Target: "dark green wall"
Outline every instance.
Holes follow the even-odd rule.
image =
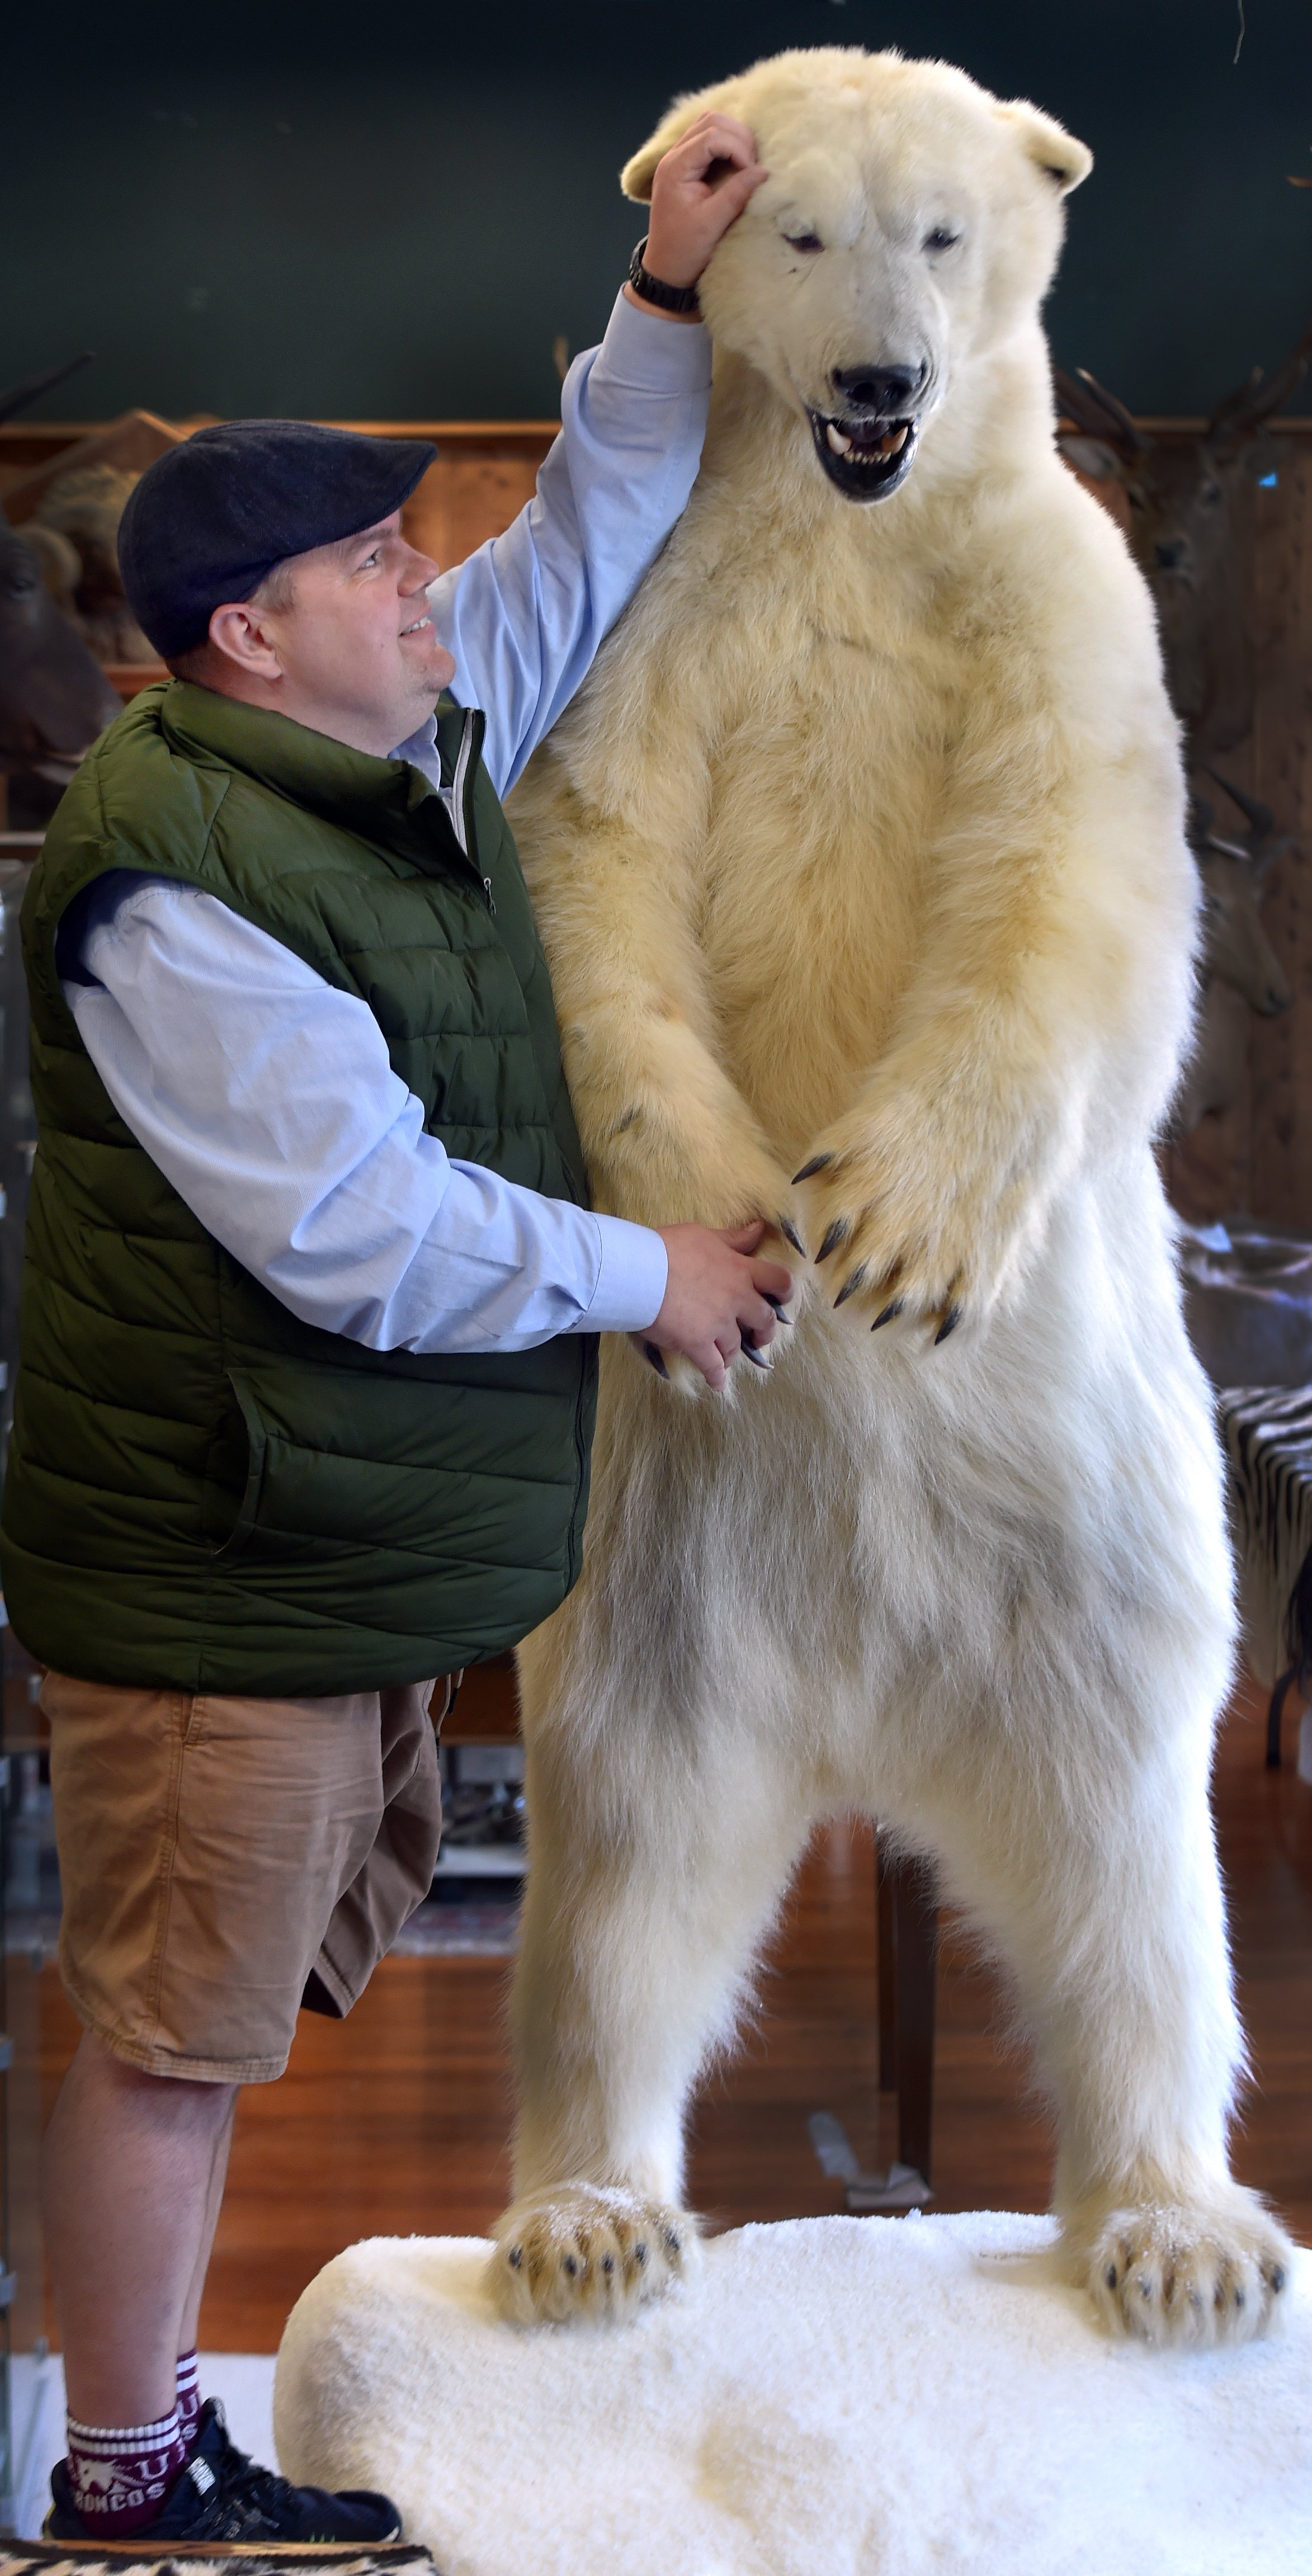
[[[137,402],[162,411],[360,416],[527,416],[555,407],[551,344],[562,331],[575,349],[597,336],[640,221],[619,197],[614,173],[671,95],[789,43],[887,43],[956,60],[998,92],[1034,96],[1092,145],[1098,168],[1072,205],[1070,241],[1050,317],[1059,357],[1091,367],[1137,409],[1203,409],[1254,363],[1281,357],[1312,310],[1312,192],[1289,188],[1287,172],[1312,173],[1312,0],[1246,0],[1247,36],[1236,68],[1237,0],[747,0],[495,0],[311,0],[29,1],[7,38],[0,186],[0,384],[89,346],[97,363],[45,410],[100,417]]]

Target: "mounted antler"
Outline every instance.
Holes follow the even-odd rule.
[[[1110,440],[1127,458],[1144,452],[1151,442],[1118,399],[1098,383],[1087,370],[1080,369],[1073,378],[1058,367],[1053,369],[1053,384],[1061,410],[1081,428],[1100,438]]]
[[[1225,399],[1211,417],[1204,435],[1204,444],[1212,453],[1224,456],[1255,435],[1288,400],[1297,389],[1312,362],[1312,320],[1284,362],[1269,373],[1256,366],[1245,382]]]
[[[6,422],[90,361],[94,353],[82,353],[43,375],[25,380],[0,394],[0,423]]]
[[[1293,834],[1278,831],[1274,810],[1249,794],[1209,765],[1207,773],[1245,817],[1250,829],[1242,845],[1213,838],[1213,846],[1243,857],[1257,881],[1261,881],[1277,863],[1299,847]]]
[[[1171,698],[1186,727],[1191,762],[1204,762],[1244,738],[1252,724],[1254,669],[1240,566],[1240,493],[1250,475],[1275,480],[1266,463],[1274,454],[1265,426],[1295,391],[1312,362],[1312,322],[1285,360],[1269,372],[1256,368],[1247,382],[1223,400],[1202,432],[1147,433],[1135,422],[1121,403],[1083,369],[1075,376],[1053,371],[1058,406],[1078,427],[1059,436],[1060,451],[1080,474],[1097,482],[1116,481],[1127,496],[1129,541],[1154,594]]]
[[[1248,835],[1227,839],[1214,830],[1214,807],[1198,793],[1191,796],[1188,835],[1201,880],[1201,988],[1197,1044],[1175,1110],[1172,1133],[1182,1137],[1205,1115],[1232,1108],[1243,1095],[1249,1051],[1249,1012],[1271,1019],[1290,1007],[1295,997],[1288,975],[1264,928],[1260,910],[1268,872],[1293,846],[1290,836],[1277,832],[1272,810],[1209,767],[1207,773],[1242,812],[1250,827]]]

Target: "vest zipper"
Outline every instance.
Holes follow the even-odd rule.
[[[461,742],[453,774],[451,796],[451,819],[462,853],[473,862],[471,848],[473,837],[472,774],[483,731],[483,718],[479,710],[467,710],[464,715]],[[481,882],[489,915],[495,917],[496,908],[490,876],[482,875]]]

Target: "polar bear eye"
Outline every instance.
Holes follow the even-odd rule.
[[[824,244],[820,237],[811,231],[805,231],[795,234],[785,234],[785,238],[790,247],[805,253],[816,253],[823,250]]]
[[[945,227],[936,227],[926,235],[922,247],[929,252],[942,252],[954,247],[959,241],[962,235]]]

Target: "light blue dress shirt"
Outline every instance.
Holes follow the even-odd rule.
[[[487,1353],[528,1348],[561,1332],[641,1329],[653,1322],[666,1290],[666,1250],[655,1232],[546,1198],[448,1154],[423,1128],[422,1106],[392,1071],[381,1031],[365,1003],[330,986],[292,952],[199,888],[119,870],[101,880],[60,960],[63,988],[90,1056],[123,1119],[207,1230],[301,1319],[377,1349]],[[508,530],[431,586],[434,630],[456,659],[455,698],[486,710],[485,764],[503,794],[563,708],[684,507],[698,468],[709,398],[711,353],[703,330],[642,313],[621,296],[600,347],[574,362],[562,392],[562,429],[539,475],[536,496]],[[440,785],[432,720],[396,752]]]

